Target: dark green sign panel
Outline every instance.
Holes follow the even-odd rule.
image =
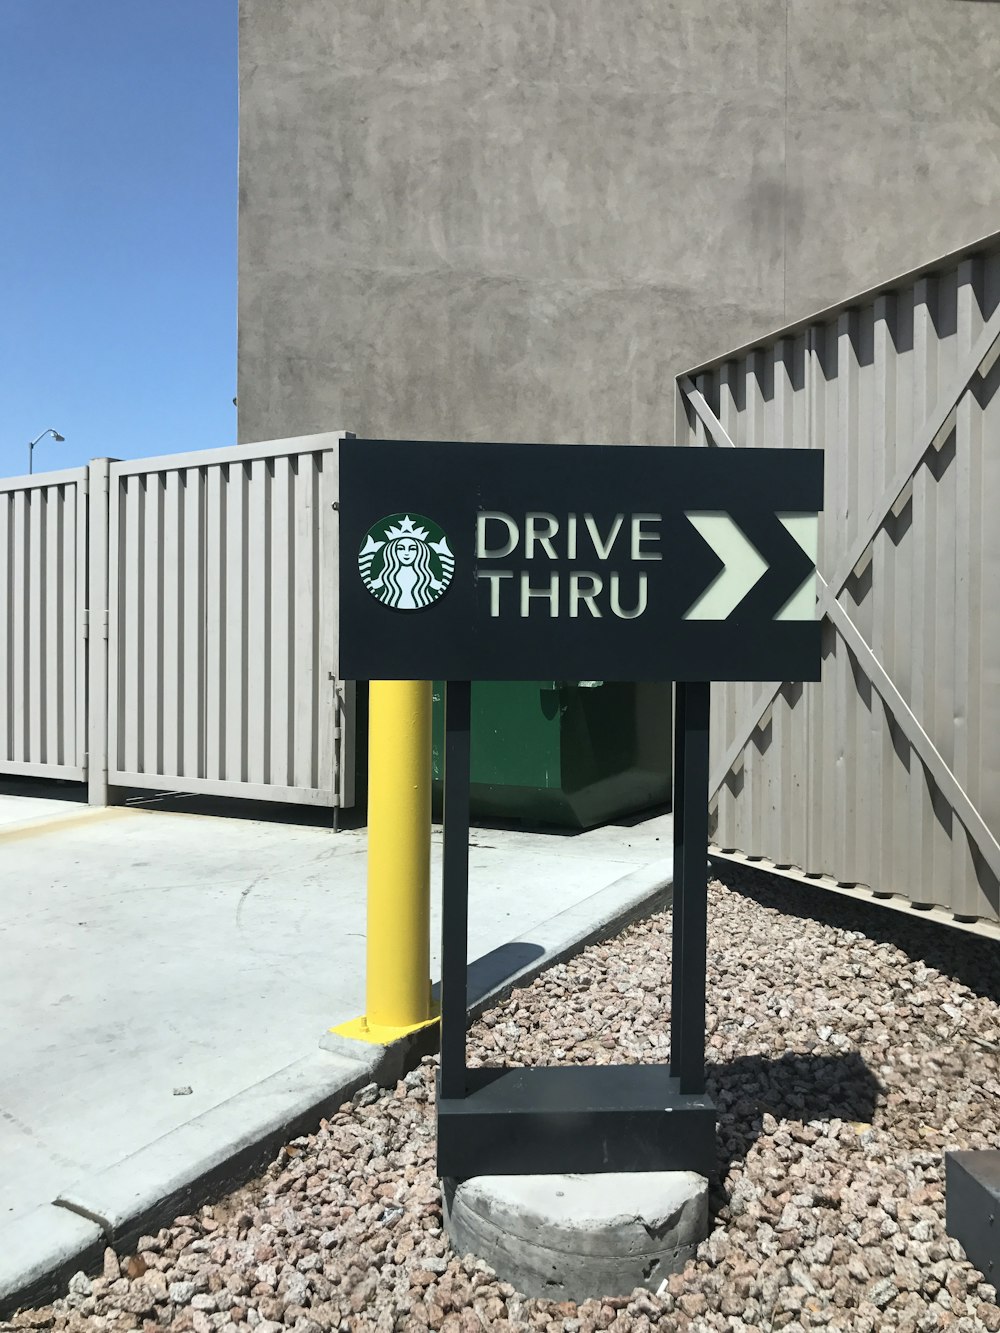
[[[815,565],[824,458],[816,451],[434,443],[350,439],[340,443],[340,673],[344,678],[689,680],[813,680],[820,675],[820,629],[815,616]]]

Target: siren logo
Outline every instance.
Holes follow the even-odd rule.
[[[451,581],[455,562],[444,531],[431,520],[419,514],[394,514],[382,519],[368,530],[358,557],[359,572],[366,587],[377,600],[397,610],[420,610],[432,605],[444,595]]]

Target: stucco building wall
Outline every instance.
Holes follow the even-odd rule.
[[[249,440],[346,427],[363,434],[423,438],[656,443],[671,437],[673,376],[685,367],[990,232],[1000,219],[1000,5],[967,0],[482,0],[240,0],[239,436]]]

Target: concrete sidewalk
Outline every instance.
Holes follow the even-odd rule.
[[[84,1238],[123,1237],[168,1196],[178,1195],[213,1162],[219,1168],[331,1098],[370,1079],[377,1049],[351,1043],[320,1051],[319,1040],[330,1026],[364,1012],[365,831],[178,813],[142,806],[91,812],[78,804],[0,795],[0,999],[5,1017],[0,1034],[0,1250],[0,1297],[21,1268],[33,1281],[63,1253],[52,1237],[65,1232],[70,1251]],[[671,881],[670,817],[660,816],[631,827],[610,827],[576,835],[476,829],[470,853],[470,986],[472,994],[493,992],[519,970],[532,969],[654,901]],[[436,976],[440,834],[436,832],[432,941]]]

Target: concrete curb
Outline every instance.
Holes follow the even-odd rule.
[[[109,1243],[127,1253],[142,1234],[154,1233],[165,1220],[200,1206],[211,1197],[229,1192],[265,1167],[284,1143],[311,1128],[324,1115],[330,1114],[373,1079],[375,1064],[369,1059],[317,1052],[297,1061],[165,1135],[117,1163],[82,1179],[57,1197],[54,1205],[97,1223]]]
[[[54,1290],[64,1287],[75,1272],[99,1270],[106,1242],[101,1230],[95,1223],[44,1203],[27,1215],[0,1226],[0,1320],[19,1307],[36,1304],[52,1295]]]
[[[106,1245],[128,1254],[139,1238],[243,1184],[264,1169],[287,1140],[310,1131],[366,1085],[391,1086],[437,1047],[437,1027],[431,1027],[387,1046],[370,1045],[326,1032],[319,1049],[174,1130],[117,1163],[80,1180],[35,1213],[0,1230],[0,1320],[23,1306],[54,1297],[74,1271],[98,1272]],[[531,931],[532,940],[512,942],[469,964],[469,1016],[475,1017],[548,968],[574,955],[593,942],[614,935],[633,921],[669,905],[672,898],[672,862],[667,858],[632,872]]]

